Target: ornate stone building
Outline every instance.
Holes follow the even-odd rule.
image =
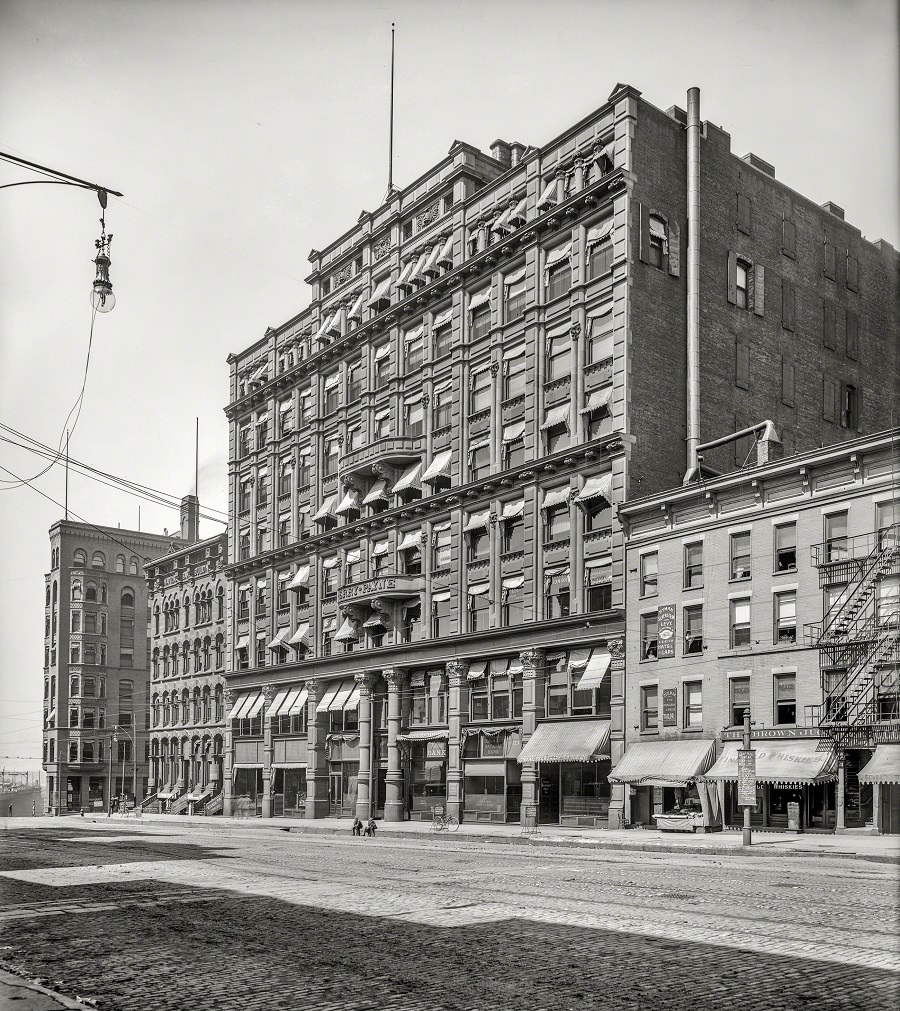
[[[821,209],[778,183],[768,163],[730,154],[727,134],[673,107],[665,114],[619,85],[604,105],[541,148],[496,141],[489,155],[456,141],[445,158],[325,247],[310,253],[312,304],[229,360],[230,587],[225,809],[319,817],[329,813],[429,818],[436,805],[466,819],[517,820],[536,809],[541,820],[577,824],[619,823],[606,774],[625,746],[622,712],[624,561],[616,504],[676,484],[695,460],[700,428],[711,437],[772,414],[788,448],[844,438],[888,415],[897,368],[892,297],[896,257],[886,244],[867,244],[832,205]],[[820,351],[823,298],[837,320],[822,382],[794,381],[794,363]],[[866,371],[860,359],[861,327],[885,368]],[[705,253],[699,261],[687,244],[689,215]],[[727,468],[735,463],[712,451],[704,465]],[[703,326],[696,334],[699,291],[704,291]],[[689,175],[702,196],[688,208]]]
[[[176,548],[146,565],[150,644],[150,710],[149,793],[145,806],[146,811],[194,814],[221,814],[223,776],[227,602],[224,568],[227,558],[227,533],[198,540],[199,504],[193,495],[182,502],[182,541]]]

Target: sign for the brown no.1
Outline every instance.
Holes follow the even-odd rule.
[[[658,609],[657,617],[658,621],[658,657],[662,658],[666,657],[670,658],[675,656],[676,610],[675,605],[661,605]]]

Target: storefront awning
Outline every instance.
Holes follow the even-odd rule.
[[[247,718],[251,715],[249,711],[254,706],[254,712],[258,712],[262,704],[262,693],[258,690],[253,690],[239,695],[227,717],[228,720],[236,719]]]
[[[359,685],[354,682],[353,687],[349,696],[344,704],[344,710],[353,710],[358,708],[361,693]]]
[[[754,741],[752,746],[756,752],[756,776],[758,781],[783,786],[799,786],[814,783],[835,781],[836,758],[832,751],[817,751],[818,743],[816,739],[799,740],[767,741]],[[738,751],[741,746],[739,742],[726,742],[724,750],[715,764],[702,778],[709,780],[738,780]]]
[[[711,766],[715,753],[715,741],[708,739],[693,739],[656,742],[637,742],[628,744],[624,755],[610,775],[609,780],[636,786],[683,787],[691,780],[703,775]]]
[[[280,713],[289,697],[291,689],[282,689],[277,692],[267,713],[269,718],[277,717]]]
[[[397,734],[397,741],[422,742],[440,740],[448,740],[448,730],[418,729],[411,729],[404,733]]]
[[[329,684],[324,688],[323,693],[316,707],[316,713],[324,713],[328,712],[331,705],[341,687],[342,681],[337,681]]]
[[[900,745],[883,745],[878,745],[872,758],[863,769],[859,772],[858,776],[860,783],[896,784],[900,783]]]
[[[517,759],[519,763],[560,762],[580,762],[609,760],[609,742],[611,723],[607,721],[589,720],[561,720],[539,724]]]
[[[296,715],[301,713],[307,704],[308,698],[308,689],[305,687],[294,691],[288,699],[281,715]]]
[[[345,679],[340,682],[337,692],[329,704],[329,711],[342,711],[350,698],[356,685],[354,679]]]
[[[449,449],[437,455],[431,462],[421,477],[421,482],[430,482],[442,478],[450,478],[451,472],[451,459],[452,453]]]

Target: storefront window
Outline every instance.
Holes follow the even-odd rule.
[[[274,773],[273,792],[273,817],[291,816],[302,817],[305,807],[307,790],[305,769],[275,769]]]
[[[262,780],[262,766],[251,768],[236,768],[234,775],[233,808],[238,814],[246,816],[260,814],[263,787]]]
[[[561,766],[562,787],[561,792],[561,816],[604,816],[609,812],[610,788],[607,777],[608,768],[597,763],[585,763],[583,764],[565,764]]]
[[[446,799],[446,760],[447,744],[443,741],[430,741],[415,744],[411,747],[410,766],[411,811],[430,814],[433,807],[444,804]]]

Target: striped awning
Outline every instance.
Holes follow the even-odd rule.
[[[421,460],[408,468],[396,483],[393,488],[393,492],[395,493],[409,489],[421,490],[421,479],[420,475],[422,467]]]
[[[611,664],[611,654],[606,648],[598,648],[591,650],[575,690],[587,690],[599,687],[602,683]],[[570,666],[572,662],[570,657]]]
[[[239,695],[226,718],[230,720],[237,719],[248,718],[258,712],[263,703],[263,696],[261,691],[254,689]]]
[[[268,710],[267,715],[271,718],[277,717],[283,708],[291,693],[291,688],[287,688],[278,690]]]
[[[360,511],[361,508],[359,491],[353,488],[349,488],[340,503],[335,510],[335,514],[339,515],[351,510]]]
[[[715,753],[715,741],[708,739],[693,739],[653,742],[637,742],[628,744],[624,755],[610,775],[609,780],[635,786],[684,787],[689,782],[704,774],[711,766]]]
[[[545,419],[541,426],[542,431],[555,427],[561,424],[568,424],[569,414],[569,404],[567,402],[562,404],[548,409]]]
[[[411,729],[403,733],[399,733],[396,738],[398,741],[415,742],[422,742],[444,740],[448,740],[449,735],[448,730],[432,729]]]
[[[756,753],[756,781],[771,783],[782,786],[801,786],[813,783],[830,782],[836,779],[836,755],[831,751],[819,751],[817,739],[775,741],[753,741],[752,746]],[[709,780],[738,780],[738,751],[741,747],[740,742],[727,742],[723,751],[716,763],[702,778]]]
[[[314,522],[323,522],[330,517],[334,517],[335,514],[333,509],[336,495],[332,495],[325,500],[312,518]]]
[[[589,229],[586,239],[586,249],[589,250],[595,245],[605,240],[610,234],[612,230],[614,222],[612,216],[599,224]]]
[[[269,643],[267,649],[271,650],[285,646],[288,642],[290,634],[290,630],[289,626],[282,627]]]
[[[310,575],[310,564],[304,564],[299,566],[295,574],[288,585],[288,589],[296,589],[305,588],[308,586]]]
[[[451,473],[451,464],[452,450],[447,450],[438,454],[431,462],[421,477],[421,482],[430,482],[442,478],[449,478]]]
[[[588,720],[561,720],[540,723],[518,757],[518,763],[561,762],[595,762],[609,759],[609,741],[611,725],[610,721]]]
[[[609,473],[589,478],[583,487],[576,497],[576,502],[584,502],[592,500],[596,498],[602,498],[608,503],[612,504],[612,474]]]
[[[861,783],[895,784],[900,783],[900,745],[879,744],[876,749],[872,758],[858,774],[858,778]]]
[[[308,689],[304,687],[292,694],[288,699],[281,714],[283,715],[295,715],[301,713],[306,705],[308,700]]]
[[[309,646],[309,641],[310,621],[300,623],[288,642],[292,645]]]
[[[598,412],[603,409],[608,409],[612,399],[612,386],[606,386],[591,392],[586,405],[578,411],[581,415]]]
[[[366,495],[363,500],[363,504],[370,504],[377,501],[390,501],[390,496],[387,490],[387,481],[384,479],[378,479],[372,486]]]
[[[556,195],[557,183],[554,177],[545,186],[537,202],[537,206],[539,209],[556,203]]]

